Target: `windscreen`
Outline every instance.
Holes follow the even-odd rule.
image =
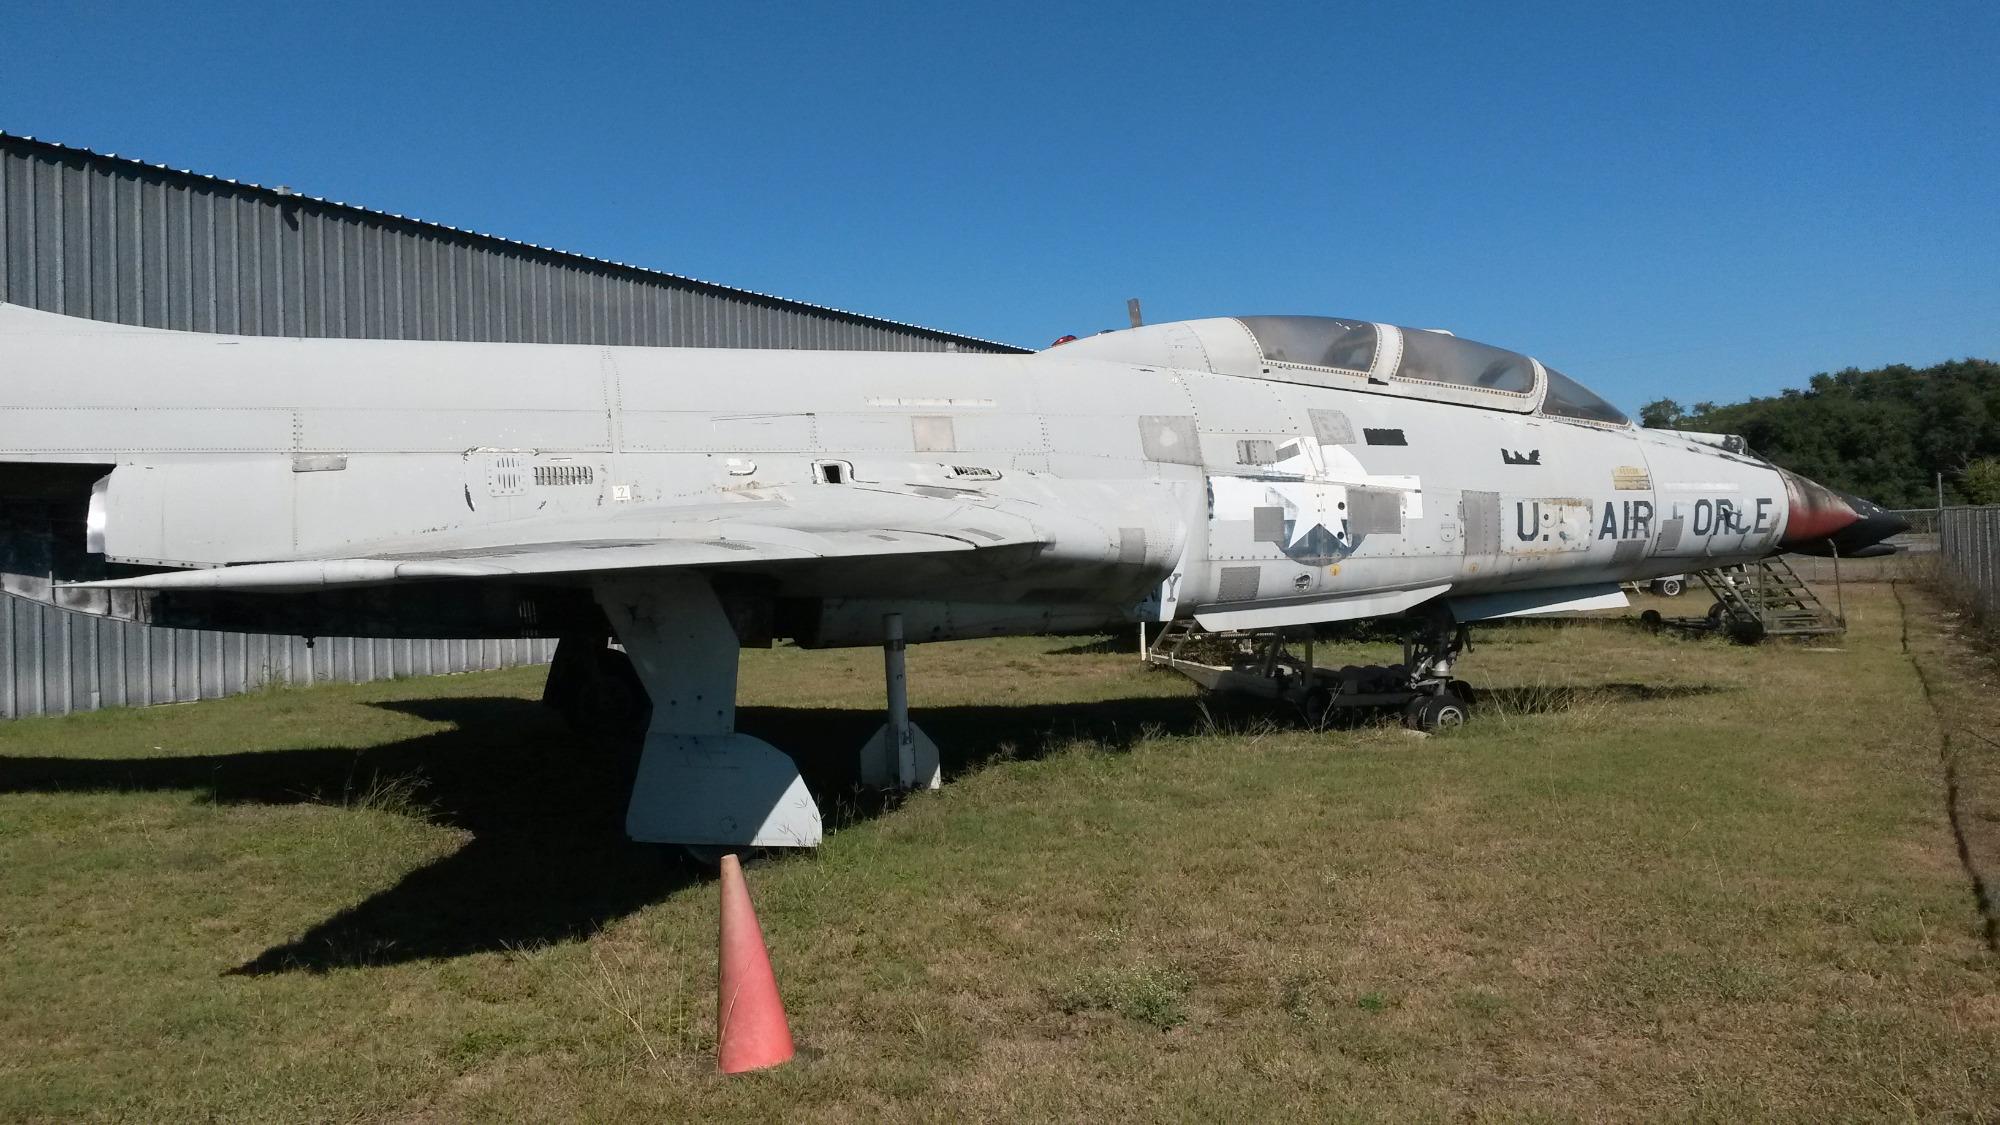
[[[1313,316],[1251,316],[1237,318],[1251,332],[1264,358],[1273,361],[1365,373],[1373,367],[1377,346],[1377,333],[1372,323]]]
[[[1542,414],[1619,425],[1629,424],[1629,419],[1607,401],[1574,380],[1553,369],[1545,367],[1548,378],[1548,387],[1541,408]]]
[[[1397,377],[1528,395],[1534,388],[1533,366],[1527,357],[1477,342],[1427,330],[1404,330],[1403,335],[1403,356],[1397,371]]]

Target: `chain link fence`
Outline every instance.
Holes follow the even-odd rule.
[[[1961,599],[1981,625],[1992,627],[2000,610],[2000,506],[1945,508],[1938,512],[1938,576],[1949,592]]]

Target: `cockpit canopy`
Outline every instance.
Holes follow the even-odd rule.
[[[1178,322],[1109,333],[1065,345],[1065,352],[1274,380],[1435,399],[1604,425],[1629,426],[1629,419],[1607,401],[1574,380],[1529,357],[1437,330],[1408,329],[1384,324],[1317,316],[1253,316]]]
[[[1477,388],[1517,395],[1532,395],[1536,384],[1534,361],[1525,356],[1480,343],[1433,331],[1415,330],[1402,332],[1403,354],[1401,362],[1393,374],[1394,378]]]
[[[1235,319],[1252,334],[1264,358],[1276,361],[1366,374],[1373,369],[1377,354],[1379,335],[1373,323],[1312,316],[1252,316]]]
[[[1552,368],[1545,368],[1548,384],[1540,409],[1542,414],[1616,425],[1629,425],[1629,419],[1610,403],[1578,382]]]

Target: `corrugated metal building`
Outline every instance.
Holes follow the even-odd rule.
[[[1016,352],[1023,349],[557,251],[330,201],[0,133],[0,301],[96,319],[157,327],[250,334],[721,347]],[[552,641],[360,641],[326,637],[309,650],[300,639],[156,630],[63,612],[0,595],[0,718],[214,697],[272,683],[353,680],[487,668],[548,659]]]

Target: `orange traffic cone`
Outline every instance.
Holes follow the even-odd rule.
[[[737,856],[725,853],[721,862],[721,899],[718,1020],[718,1064],[722,1073],[732,1074],[780,1065],[794,1057],[794,1046],[769,957]]]

